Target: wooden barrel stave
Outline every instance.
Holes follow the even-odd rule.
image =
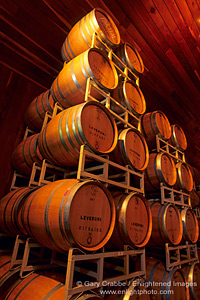
[[[165,114],[162,111],[158,110],[149,113],[145,113],[141,118],[141,129],[146,139],[148,145],[150,149],[155,148],[156,146],[156,135],[158,135],[161,139],[165,140],[169,140],[171,136],[171,127],[168,119]]]
[[[98,35],[102,41],[112,48],[116,47],[120,42],[120,37],[119,32],[115,24],[111,18],[103,9],[96,8],[90,12],[86,15],[78,22],[74,25],[68,34],[62,46],[61,50],[61,54],[64,61],[68,61],[72,59],[89,48],[91,47],[93,36],[95,32]],[[96,42],[96,46],[102,47],[98,40]]]
[[[42,128],[46,112],[48,112],[52,113],[53,111],[54,102],[49,90],[47,90],[34,99],[33,100],[28,107],[26,112],[25,115],[25,124],[31,129],[36,132],[39,132],[41,129]]]
[[[21,211],[24,203],[29,195],[34,189],[30,189],[29,187],[23,187],[17,189],[10,192],[6,195],[0,200],[0,227],[3,231],[9,235],[15,236],[18,234],[26,234],[26,232],[22,224],[21,217]]]
[[[168,272],[165,269],[165,267],[162,262],[154,258],[150,257],[146,259],[146,281],[150,282],[150,284],[149,289],[152,290],[152,294],[155,296],[155,300],[160,300],[164,298],[164,299],[169,300],[187,300],[188,298],[188,290],[186,284],[186,280],[181,270],[175,268],[174,267],[172,271]]]
[[[100,88],[108,92],[116,88],[118,84],[118,77],[117,72],[112,62],[104,53],[104,52],[96,48],[91,48],[73,59],[69,63],[65,63],[62,70],[60,72],[57,77],[53,82],[51,88],[51,94],[55,102],[59,102],[64,108],[68,108],[70,106],[79,104],[85,102],[85,93],[87,80],[90,76]],[[90,92],[91,96],[98,100],[102,100],[103,96],[95,89],[91,89]]]
[[[36,191],[27,199],[22,216],[25,228],[28,233],[40,243],[48,248],[53,249],[59,252],[67,252],[70,246],[77,246],[86,250],[91,251],[101,248],[107,242],[111,235],[114,227],[115,217],[115,210],[112,197],[104,185],[98,182],[88,180],[80,183],[77,179],[64,180],[56,181],[45,186]]]
[[[172,204],[162,205],[158,202],[152,201],[150,201],[150,207],[152,215],[152,232],[151,237],[148,244],[146,245],[149,247],[154,246],[159,247],[163,247],[165,243],[168,243],[175,246],[179,244],[181,242],[183,234],[183,227],[180,214],[176,206]]]
[[[186,279],[188,282],[191,299],[196,300],[200,299],[200,264],[197,262],[195,262],[190,265],[183,265],[182,270],[183,274],[185,275]]]
[[[197,191],[193,189],[193,190],[190,191],[189,196],[190,194],[190,199],[191,205],[193,209],[197,207],[200,207],[200,191]]]
[[[150,209],[149,205],[147,201],[141,194],[137,193],[124,194],[120,193],[114,193],[113,196],[115,204],[116,210],[116,221],[113,233],[109,242],[108,243],[108,247],[115,248],[119,248],[123,249],[124,245],[128,245],[135,248],[136,247],[140,248],[145,246],[148,242],[150,238],[152,230],[152,218]]]
[[[191,208],[186,207],[180,211],[183,225],[183,243],[184,241],[188,241],[191,243],[195,243],[198,241],[199,235],[199,227],[197,218],[194,212]]]
[[[111,152],[115,147],[117,143],[117,127],[115,122],[108,110],[101,104],[95,101],[90,101],[67,109],[54,117],[40,135],[38,141],[39,148],[43,156],[57,165],[66,166],[75,166],[78,164],[80,149],[81,145],[86,145],[93,151],[98,154],[106,154]]]
[[[111,154],[110,159],[122,165],[128,165],[131,167],[135,170],[139,171],[143,171],[147,167],[149,160],[149,152],[147,144],[142,134],[136,129],[130,128],[128,128],[123,130],[119,131],[118,142],[115,148]]]
[[[20,173],[26,175],[30,175],[32,170],[32,167],[34,163],[35,162],[40,165],[41,165],[43,157],[42,156],[39,150],[38,145],[38,141],[39,135],[38,133],[29,137],[24,140],[19,144],[18,144],[13,153],[12,158],[12,164],[15,170],[16,170]]]
[[[5,298],[8,292],[19,278],[20,266],[18,266],[12,269],[10,269],[11,255],[12,254],[8,254],[4,253],[6,254],[0,254],[0,296],[0,300],[5,300]]]
[[[129,110],[132,113],[138,117],[146,112],[146,102],[143,94],[140,88],[136,85],[134,81],[128,80],[125,81],[121,81],[118,85],[117,88],[112,91],[112,97],[123,106]],[[116,113],[120,113],[124,112],[119,108],[121,107],[113,107],[113,108]]]
[[[184,162],[181,161],[176,164],[177,176],[176,188],[181,189],[181,190],[189,192],[192,191],[193,187],[194,184],[192,175],[191,170],[188,164],[185,162]]]
[[[169,141],[170,141],[173,146],[182,151],[185,151],[187,148],[187,140],[184,132],[181,126],[177,124],[173,124],[175,125],[171,125],[171,136]]]
[[[143,73],[144,71],[144,65],[141,57],[139,53],[133,45],[129,43],[123,43],[117,47],[114,51],[115,53],[126,66],[131,69],[131,71],[137,75],[137,76]],[[119,62],[121,61],[117,61],[117,65],[123,70],[124,69],[124,65]]]
[[[175,163],[168,153],[161,152],[159,153],[150,153],[149,158],[149,162],[146,169],[145,170],[145,190],[148,191],[156,190],[160,189],[160,183],[164,183],[168,186],[174,186],[176,182],[177,178]]]

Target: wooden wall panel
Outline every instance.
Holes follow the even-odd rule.
[[[69,31],[76,22],[94,8],[102,8],[111,16],[118,27],[122,42],[128,42],[134,44],[143,59],[145,70],[140,79],[140,87],[144,94],[147,104],[147,111],[160,109],[166,114],[172,124],[177,123],[182,126],[188,139],[188,145],[187,156],[190,163],[200,168],[200,120],[199,116],[200,106],[200,8],[199,1],[181,0],[78,0],[74,2],[69,0],[36,0],[32,1],[20,0],[2,0],[0,5],[1,47],[1,66],[0,77],[2,84],[1,115],[0,123],[1,127],[1,136],[4,142],[4,153],[2,161],[4,168],[9,161],[9,155],[22,135],[23,130],[22,119],[27,103],[44,90],[50,88],[51,84],[63,65],[60,49]],[[9,124],[12,119],[17,130],[9,128]],[[12,142],[12,146],[6,139],[6,130]],[[6,102],[9,94],[10,100]]]
[[[0,167],[0,198],[9,191],[10,186],[13,174],[13,171],[11,163],[11,157],[14,150],[16,146],[22,139],[25,131],[24,121],[24,115],[27,108],[30,102],[39,94],[45,90],[39,86],[34,84],[18,74],[5,67],[1,66],[0,73],[1,88],[0,123]]]

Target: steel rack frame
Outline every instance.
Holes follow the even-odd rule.
[[[79,164],[78,166],[77,179],[88,178],[96,179],[104,183],[107,187],[111,185],[121,188],[126,190],[126,192],[135,191],[144,194],[144,172],[138,172],[134,171],[127,166],[125,167],[115,163],[106,158],[97,155],[87,150],[83,144],[80,150]],[[87,159],[91,159],[96,164],[93,166],[88,168],[85,165]],[[115,174],[109,173],[112,167],[115,171]]]
[[[103,42],[99,35],[96,34],[98,33],[94,33],[92,38],[92,42],[90,47],[92,48],[94,47],[99,48],[97,45],[96,41],[98,40],[98,41],[106,52],[107,52],[109,58],[110,58],[118,72],[119,73],[125,78],[129,79],[130,80],[134,79],[137,85],[139,86],[139,77],[134,73],[132,71],[125,63],[123,63],[121,59],[114,53],[112,49],[109,48],[107,44]],[[118,66],[118,62],[122,67],[123,65],[123,69],[122,69]]]
[[[193,263],[191,262],[199,261],[198,256],[197,248],[197,244],[189,244],[187,241],[185,245],[171,246],[167,243],[165,244],[166,264],[166,269],[167,271],[171,271],[174,267],[181,267],[182,264]]]
[[[125,167],[109,160],[108,155],[100,156],[93,153],[88,150],[87,146],[82,145],[80,149],[80,153],[78,167],[76,170],[70,170],[63,168],[55,166],[45,160],[44,159],[41,168],[34,163],[29,183],[29,187],[37,186],[41,186],[49,183],[56,180],[62,179],[77,178],[78,180],[91,179],[97,180],[105,184],[106,187],[111,186],[118,187],[125,190],[127,192],[133,191],[138,192],[144,194],[144,172],[137,172],[133,170],[127,165]],[[86,166],[86,161],[88,164],[88,160],[91,164]]]
[[[10,269],[12,269],[20,265],[20,277],[22,278],[27,276],[37,270],[45,269],[54,268],[58,267],[58,265],[51,262],[51,256],[50,259],[45,258],[45,250],[46,248],[42,246],[31,238],[26,236],[21,236],[17,235],[16,238],[11,260],[10,265]],[[24,247],[23,248],[22,253],[22,258],[19,258],[20,246]],[[34,254],[35,258],[30,259],[30,254]],[[33,249],[39,249],[39,252],[33,251]]]
[[[180,151],[180,150],[173,146],[167,141],[164,140],[159,137],[159,135],[156,135],[156,151],[159,152],[164,152],[169,154],[174,160],[181,161],[185,162],[185,156],[184,152]]]
[[[191,208],[190,196],[189,193],[186,193],[181,190],[176,190],[172,188],[166,186],[162,183],[160,183],[161,199],[161,204],[168,203],[170,203],[182,206],[183,207],[189,207]]]
[[[183,190],[177,190],[172,187],[169,187],[164,184],[166,183],[161,182],[160,184],[160,188],[156,193],[152,192],[146,193],[146,195],[147,199],[151,200],[151,197],[154,201],[158,201],[162,204],[169,203],[180,206],[181,207],[187,207],[191,208],[190,194],[182,191]]]
[[[192,210],[194,211],[197,218],[198,219],[200,219],[200,208],[198,207],[196,207]]]
[[[92,78],[91,77],[87,79],[87,80],[85,92],[85,101],[92,101],[90,100],[101,102],[111,113],[115,119],[116,120],[116,124],[119,125],[123,124],[124,127],[136,128],[136,129],[140,130],[140,118],[132,113],[125,107],[123,106],[112,97],[111,98],[110,94],[99,88]],[[91,95],[91,90],[94,89],[106,99],[99,101]],[[120,115],[115,112],[116,108],[118,111],[119,109],[122,111]]]
[[[131,250],[117,251],[88,254],[82,252],[81,254],[74,254],[74,250],[73,248],[69,250],[67,264],[66,278],[65,287],[64,300],[68,299],[73,295],[80,292],[84,292],[91,289],[95,289],[96,287],[95,283],[98,283],[98,288],[103,287],[106,280],[106,283],[112,282],[125,281],[132,278],[137,277],[144,277],[144,279],[146,275],[145,258],[145,249],[135,250]],[[75,270],[80,270],[83,274],[84,270],[81,268],[76,268],[75,264],[76,262],[91,261],[91,260],[96,263],[97,268],[96,272],[88,270],[85,270],[85,272],[96,280],[93,285],[94,286],[89,285],[85,285],[80,282],[80,285],[73,287],[73,279]],[[120,258],[123,262],[123,274],[118,276],[113,276],[115,277],[105,279],[103,274],[105,263],[105,259],[109,258]],[[132,256],[140,256],[140,270],[130,272],[130,261]]]

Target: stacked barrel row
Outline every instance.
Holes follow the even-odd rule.
[[[177,168],[169,155],[165,153],[149,153],[155,146],[155,135],[160,135],[165,139],[171,139],[172,144],[183,149],[185,140],[182,135],[182,129],[177,125],[170,127],[169,122],[164,114],[160,111],[145,114],[146,104],[142,91],[135,82],[135,76],[125,78],[119,75],[119,71],[108,57],[107,52],[99,39],[109,47],[119,57],[118,66],[122,71],[127,66],[137,77],[144,71],[142,60],[134,47],[126,42],[119,45],[120,41],[119,32],[111,18],[102,9],[95,9],[78,22],[69,33],[62,47],[62,56],[65,62],[62,69],[52,84],[51,88],[34,99],[28,108],[25,118],[25,123],[36,133],[20,143],[14,152],[12,159],[14,168],[22,174],[30,175],[34,161],[40,165],[44,158],[54,165],[76,170],[78,164],[81,145],[85,145],[97,155],[108,154],[110,160],[122,165],[127,165],[134,170],[145,173],[145,193],[159,190],[161,182],[165,184],[183,189],[188,189],[188,183],[183,174],[188,167],[186,163],[177,163]],[[20,234],[32,237],[42,245],[58,252],[66,253],[70,247],[78,247],[86,251],[100,250],[104,245],[107,249],[123,249],[125,244],[135,248],[158,246],[163,248],[166,241],[175,246],[183,241],[183,227],[177,207],[173,205],[162,205],[158,202],[147,201],[143,195],[136,192],[128,193],[119,190],[114,192],[105,187],[101,182],[90,180],[80,181],[76,179],[69,179],[52,182],[45,186],[34,189],[25,187],[12,191],[0,201],[0,228],[5,232],[14,236]],[[133,114],[141,118],[141,131],[130,127],[125,128],[117,126],[115,120],[110,112],[100,101],[104,98],[98,90],[91,90],[91,94],[97,101],[85,101],[86,82],[90,76],[101,90],[110,94],[120,105],[115,107],[115,112],[120,115],[123,111],[120,104]],[[56,101],[64,110],[58,114],[43,128],[43,123],[46,112],[52,113]],[[95,48],[90,48],[95,32],[98,36]]]

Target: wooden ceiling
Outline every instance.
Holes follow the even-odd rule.
[[[28,79],[45,89],[49,89],[53,80],[57,75],[62,66],[62,61],[60,51],[62,45],[69,31],[78,20],[94,8],[102,8],[111,16],[118,27],[122,41],[134,44],[142,57],[145,67],[145,71],[140,77],[140,87],[144,94],[147,105],[147,111],[162,110],[168,118],[171,124],[177,124],[181,125],[187,137],[188,143],[188,148],[186,155],[188,162],[200,169],[200,0],[104,0],[78,0],[74,1],[68,0],[1,0],[1,62],[3,66],[8,68]]]

